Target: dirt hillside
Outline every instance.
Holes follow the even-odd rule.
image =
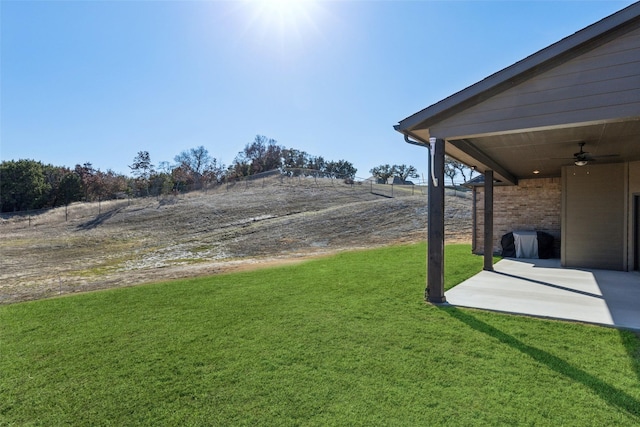
[[[271,177],[266,179],[177,196],[74,205],[31,216],[5,216],[0,221],[0,304],[59,295],[171,279],[211,274],[263,265],[293,262],[342,250],[425,240],[427,219],[426,197],[420,188],[365,184],[349,185],[329,179]],[[446,197],[446,240],[470,242],[471,226],[471,200],[469,194],[457,192]]]

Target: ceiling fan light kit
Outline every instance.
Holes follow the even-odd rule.
[[[596,156],[592,156],[589,152],[584,151],[585,142],[581,142],[578,144],[580,148],[579,152],[575,153],[573,158],[575,166],[583,166],[587,165],[590,161],[594,161],[600,158],[607,158],[618,157],[618,154],[612,154]]]

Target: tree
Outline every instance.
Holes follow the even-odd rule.
[[[325,171],[330,177],[335,178],[345,179],[352,180],[355,176],[357,169],[349,162],[345,160],[341,160],[337,161],[331,161],[326,163]]]
[[[292,148],[287,148],[282,150],[282,164],[284,168],[302,168],[306,167],[306,162],[309,155],[304,151]]]
[[[456,165],[457,161],[445,155],[444,173],[451,181],[451,186],[455,186],[454,180],[457,174],[458,170],[458,166]]]
[[[45,174],[51,186],[49,200],[46,207],[54,207],[66,205],[82,200],[84,192],[82,185],[82,181],[76,172],[66,167],[47,165],[45,168]]]
[[[104,200],[116,197],[118,193],[126,192],[128,187],[128,181],[126,175],[118,174],[111,170],[104,172],[94,168],[90,162],[80,165],[76,165],[73,172],[79,179],[81,183],[85,201]],[[137,183],[140,188],[148,192],[148,179],[137,179]]]
[[[206,167],[203,174],[203,178],[205,182],[214,183],[221,183],[224,179],[226,175],[226,166],[215,158],[212,158]]]
[[[474,170],[462,163],[448,156],[445,156],[445,175],[450,178],[452,187],[454,184],[454,179],[458,173],[462,176],[464,182],[468,181],[467,180],[467,173],[469,173],[469,179],[472,177]]]
[[[378,183],[387,183],[389,178],[393,176],[394,172],[393,167],[388,164],[380,165],[373,168],[370,171],[371,174],[378,179]]]
[[[150,179],[153,172],[154,165],[151,162],[150,155],[148,151],[139,151],[133,161],[133,164],[129,166],[133,175],[137,177],[138,182],[137,183],[138,187],[147,195],[149,194]]]
[[[59,183],[58,192],[60,198],[63,204],[67,205],[73,202],[81,200],[83,194],[82,183],[80,177],[73,171],[68,171],[61,179]]]
[[[43,196],[44,202],[43,207],[50,208],[69,204],[82,199],[83,193],[82,183],[78,174],[66,167],[62,167],[50,165],[45,165],[43,169],[47,186],[47,194]]]
[[[171,170],[171,177],[174,184],[173,190],[181,191],[194,183],[193,176],[189,167],[185,165],[180,165]]]
[[[44,165],[40,162],[33,160],[21,160],[15,161],[5,161],[0,164],[0,203],[2,212],[8,212],[43,208],[47,193],[50,189],[50,185],[46,181],[44,171]]]
[[[175,184],[173,179],[172,174],[165,172],[161,172],[152,174],[149,181],[150,185],[150,194],[154,196],[158,196],[162,194],[169,194],[174,190]]]
[[[201,178],[205,170],[207,165],[211,160],[208,150],[203,146],[198,146],[198,147],[183,151],[173,158],[175,161],[186,170],[190,171],[195,182],[201,183]]]
[[[5,212],[32,209],[53,208],[84,199],[88,201],[112,197],[118,192],[124,191],[127,185],[125,176],[109,171],[105,173],[95,169],[88,162],[81,166],[77,164],[74,170],[64,167],[43,164],[33,160],[20,160],[0,163],[0,201],[1,205],[0,209]]]
[[[160,172],[163,173],[171,174],[173,167],[170,162],[166,161],[161,161],[158,166]]]
[[[178,178],[177,182],[187,183],[188,182],[194,184],[198,187],[202,187],[203,184],[209,182],[219,182],[224,178],[226,167],[215,158],[210,156],[208,150],[203,146],[199,146],[182,152],[173,158],[178,164],[179,169],[173,178]]]
[[[460,162],[457,162],[458,170],[462,176],[464,182],[467,182],[467,176],[466,174],[468,171],[470,180],[473,177],[474,169],[470,167],[469,167],[464,164]]]
[[[322,156],[307,156],[306,164],[305,168],[315,170],[322,172],[326,172],[328,163]]]
[[[139,151],[133,161],[133,164],[128,167],[132,170],[132,174],[136,176],[145,180],[148,180],[152,172],[154,167],[151,163],[150,155],[148,151]]]
[[[82,165],[76,164],[74,171],[79,178],[81,183],[84,195],[84,200],[88,201],[92,200],[90,196],[93,178],[95,170],[90,162],[87,162]]]
[[[283,152],[285,148],[278,145],[276,140],[261,135],[257,135],[252,143],[248,143],[245,147],[243,151],[239,152],[234,160],[234,164],[230,168],[236,176],[247,176],[272,170],[281,169],[283,164]]]
[[[419,177],[417,170],[414,166],[410,165],[408,166],[404,164],[400,165],[394,165],[392,168],[395,177],[397,177],[402,183],[406,183],[408,177],[415,178]]]
[[[128,188],[128,184],[127,177],[121,174],[119,174],[110,169],[105,173],[98,170],[97,173],[101,177],[100,181],[102,185],[101,194],[101,198],[109,198],[109,199],[117,197],[120,194],[126,192]]]

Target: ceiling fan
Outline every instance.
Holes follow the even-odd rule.
[[[579,142],[580,151],[573,154],[574,165],[579,166],[584,166],[588,164],[588,162],[598,160],[596,159],[611,157],[616,157],[619,155],[609,155],[593,156],[588,152],[584,151],[585,142]]]

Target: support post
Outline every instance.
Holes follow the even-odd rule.
[[[444,149],[445,143],[444,139],[431,138],[430,169],[431,167],[428,189],[428,250],[426,300],[433,303],[446,303],[444,292],[444,198],[445,194],[444,187]]]
[[[484,265],[483,269],[486,271],[493,271],[493,220],[494,216],[493,209],[493,204],[494,174],[493,170],[486,170],[484,174]]]

